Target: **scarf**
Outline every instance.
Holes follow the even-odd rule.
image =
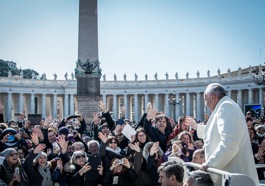
[[[264,134],[258,134],[257,132],[257,136],[260,137],[264,137],[265,136],[265,132]]]
[[[107,150],[115,153],[120,155],[121,151],[121,149],[122,148],[118,147],[114,150],[111,148],[107,146],[106,149]]]
[[[13,176],[15,170],[11,168],[8,164],[6,158],[3,163],[3,165],[1,165],[1,172],[2,170],[5,175],[4,178],[4,181],[8,183],[12,180]]]
[[[52,180],[51,179],[51,175],[50,170],[48,166],[48,165],[43,166],[45,167],[39,166],[38,165],[38,170],[42,177],[43,177],[42,186],[52,186],[53,184]]]

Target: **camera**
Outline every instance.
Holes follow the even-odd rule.
[[[122,164],[120,165],[124,164],[124,160],[120,159],[122,160],[118,160],[118,164]]]

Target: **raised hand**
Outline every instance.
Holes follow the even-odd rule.
[[[127,167],[128,168],[130,168],[130,164],[128,159],[126,158],[122,158],[123,162],[123,165]]]
[[[150,149],[150,156],[152,156],[159,151],[159,142],[155,142]]]
[[[65,154],[67,152],[68,142],[70,141],[66,141],[64,137],[60,135],[59,134],[57,141],[57,142],[61,148],[62,154]]]
[[[198,125],[194,119],[195,118],[189,117],[191,116],[186,116],[183,123],[184,125],[189,126],[195,130],[196,130]]]
[[[90,167],[89,163],[86,163],[79,171],[80,176],[84,175],[83,174],[91,169],[91,165]]]
[[[13,175],[13,179],[17,181],[18,182],[22,181],[21,180],[19,173],[16,173],[16,171]]]
[[[134,142],[135,140],[135,135],[131,135],[131,140],[129,141]]]
[[[44,127],[48,127],[48,125],[52,122],[53,118],[50,114],[49,116],[46,116],[44,123]]]
[[[40,144],[39,143],[38,134],[37,136],[36,130],[33,130],[31,134],[30,133],[31,139],[31,141],[36,145]]]
[[[100,99],[99,104],[100,110],[105,113],[107,111],[106,108],[105,103],[101,100]]]
[[[44,136],[41,130],[39,129],[41,128],[35,127],[32,129],[33,132],[37,134],[37,135],[40,139],[44,139]]]
[[[115,159],[112,164],[110,168],[111,171],[113,171],[115,167],[116,167],[121,164],[119,164],[119,159]]]
[[[139,142],[138,142],[134,144],[133,143],[129,143],[128,146],[133,150],[137,152],[140,152]]]
[[[83,121],[83,119],[82,115],[79,114],[77,118],[79,121]]]
[[[93,123],[97,125],[97,123],[98,125],[100,121],[99,114],[98,112],[93,112]]]
[[[43,151],[46,147],[46,145],[44,144],[40,144],[36,146],[33,152],[35,154],[37,154]]]
[[[152,109],[153,107],[151,102],[148,102],[147,107],[147,113],[149,113]]]
[[[102,175],[103,175],[103,167],[102,162],[101,160],[101,164],[100,166],[99,164],[97,169],[99,174]]]
[[[106,135],[104,135],[101,131],[100,133],[99,131],[98,136],[102,141],[102,142],[106,143],[107,139],[108,139]]]
[[[155,118],[156,114],[157,114],[157,110],[154,108],[152,108],[147,114],[146,118],[148,119],[146,120],[150,120],[149,121]]]

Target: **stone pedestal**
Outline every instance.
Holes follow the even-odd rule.
[[[93,112],[97,112],[99,111],[100,91],[100,77],[97,75],[86,74],[88,75],[78,75],[77,80],[77,92],[78,110],[78,114],[81,114],[85,119],[86,123],[90,123],[93,119]]]
[[[99,110],[99,104],[100,96],[78,96],[77,94],[78,108],[78,114],[81,114],[87,123],[91,123],[93,119],[93,112],[98,112]]]

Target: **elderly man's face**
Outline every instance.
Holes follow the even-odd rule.
[[[88,147],[89,152],[94,155],[94,154],[98,154],[99,149],[99,145],[98,147],[97,143],[91,143]]]
[[[217,97],[212,94],[208,93],[204,93],[204,100],[205,106],[207,106],[210,110],[212,113],[215,107],[218,102]]]
[[[74,147],[74,151],[78,151],[83,150],[84,152],[85,149],[83,145],[79,144],[75,144]]]

